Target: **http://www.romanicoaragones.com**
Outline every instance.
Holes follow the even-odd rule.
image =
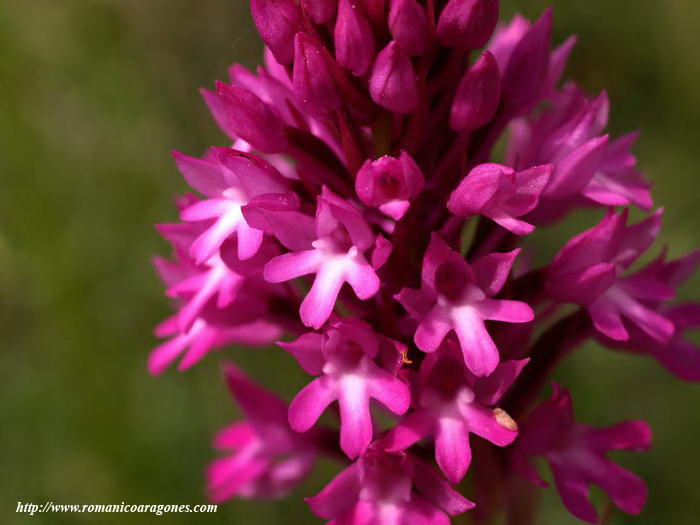
[[[16,513],[25,513],[32,516],[38,513],[149,513],[158,516],[170,513],[213,513],[218,511],[218,505],[212,504],[200,504],[196,505],[182,504],[128,504],[124,502],[117,504],[59,504],[52,501],[48,501],[42,504],[17,501]]]

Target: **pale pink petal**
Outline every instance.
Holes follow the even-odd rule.
[[[345,265],[339,261],[330,261],[322,264],[317,273],[312,286],[310,290],[302,302],[300,309],[300,315],[303,323],[307,326],[319,329],[326,321],[330,316],[334,308],[339,292],[345,281]]]
[[[422,320],[415,333],[414,337],[414,341],[419,348],[425,352],[432,352],[436,351],[449,331],[453,328],[452,320],[447,312],[443,307],[436,305]]]
[[[464,422],[461,418],[453,417],[440,417],[438,421],[437,427],[435,431],[435,444],[436,460],[442,471],[450,482],[456,484],[464,477],[471,461],[471,450],[469,444],[469,434]]]
[[[485,327],[483,321],[473,309],[469,307],[458,308],[453,315],[455,322],[455,329],[463,354],[465,363],[471,372],[477,376],[486,376],[493,372],[499,361],[499,352],[492,339]]]
[[[257,254],[263,241],[264,235],[262,231],[251,227],[242,219],[237,226],[237,242],[238,256],[241,261],[250,259]]]
[[[308,250],[300,252],[287,253],[274,258],[266,264],[263,271],[263,275],[266,281],[273,283],[278,283],[283,282],[318,271],[323,261],[323,255],[315,250]]]
[[[364,300],[370,299],[378,292],[380,285],[380,281],[373,268],[364,260],[358,257],[350,262],[346,265],[345,278],[352,288],[359,299]]]
[[[363,453],[371,441],[372,435],[372,421],[369,406],[369,398],[364,379],[357,377],[350,376],[343,378],[338,397],[340,408],[341,427],[340,432],[340,442],[341,448],[351,460]]]

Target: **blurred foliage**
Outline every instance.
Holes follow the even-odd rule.
[[[0,453],[0,523],[152,523],[153,515],[54,514],[29,516],[14,513],[17,502],[202,504],[203,470],[213,454],[208,445],[216,430],[236,416],[218,374],[219,353],[186,374],[171,373],[151,379],[144,367],[152,327],[169,312],[150,264],[151,254],[168,252],[150,224],[176,219],[171,197],[186,188],[168,156],[172,147],[195,155],[211,144],[224,144],[195,90],[224,76],[230,62],[257,63],[261,48],[244,0],[5,0],[0,6],[0,320],[4,349],[0,357],[1,412]],[[613,104],[612,129],[617,133],[636,128],[645,130],[637,150],[642,165],[656,184],[656,200],[667,207],[663,240],[676,256],[697,245],[700,214],[695,190],[697,143],[700,138],[700,4],[694,0],[587,1],[556,2],[556,40],[575,32],[581,37],[568,72],[593,93],[608,87]],[[655,431],[655,449],[647,454],[619,454],[620,462],[643,475],[651,486],[648,511],[637,519],[613,514],[610,524],[697,524],[695,477],[700,465],[695,436],[700,432],[698,388],[672,379],[653,362],[591,347],[572,356],[556,377],[575,391],[576,410],[583,420],[603,425],[627,418],[648,418]],[[164,523],[317,523],[300,499],[321,487],[334,468],[324,464],[295,497],[280,503],[232,502],[210,515],[173,514],[156,519]],[[225,352],[268,386],[289,398],[305,380],[286,353],[273,350],[233,350]],[[545,254],[553,254],[568,233],[592,224],[595,217],[584,217],[537,241]],[[541,524],[575,524],[551,492],[543,496],[546,511]],[[503,0],[504,11],[536,16],[549,2],[538,0]],[[685,289],[684,296],[698,295],[698,278]]]

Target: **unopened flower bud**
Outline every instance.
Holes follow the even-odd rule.
[[[549,8],[536,23],[531,26],[512,52],[506,69],[504,73],[503,96],[509,107],[515,110],[525,109],[537,101],[547,76],[550,57],[550,48],[552,25],[552,12]]]
[[[418,102],[418,91],[415,71],[408,55],[402,51],[396,42],[392,41],[377,56],[370,78],[370,94],[375,102],[386,109],[399,113],[409,113],[416,109]]]
[[[288,64],[294,59],[294,35],[301,29],[302,17],[300,9],[293,0],[251,0],[251,11],[254,22],[262,38],[270,49],[279,63]]]
[[[420,56],[426,53],[428,44],[428,32],[427,21],[424,9],[416,0],[392,0],[389,15],[388,22],[390,31],[394,39],[407,54],[414,56]]]
[[[365,205],[379,208],[382,212],[396,220],[400,219],[408,208],[410,199],[418,195],[424,186],[424,177],[419,167],[407,152],[402,152],[399,158],[385,156],[373,161],[367,160],[357,174],[356,179],[356,191],[359,198]]]
[[[217,81],[216,89],[228,118],[229,125],[236,135],[252,145],[257,150],[267,153],[274,153],[284,151],[287,145],[287,140],[282,121],[276,117],[268,107],[259,97],[248,90]]]
[[[499,16],[499,0],[450,0],[441,13],[437,27],[437,36],[440,42],[445,46],[468,50],[479,49],[485,45],[494,31]]]
[[[464,75],[459,84],[452,107],[450,117],[450,127],[456,131],[474,130],[488,123],[493,117],[498,107],[501,89],[500,74],[496,60],[490,52],[485,51],[480,58]]]
[[[324,118],[328,116],[328,111],[341,106],[341,98],[334,81],[330,56],[327,51],[318,41],[306,34],[301,32],[296,35],[295,42],[295,54],[293,76],[293,88],[296,96],[305,111],[317,118]]]
[[[336,57],[339,64],[357,76],[363,76],[369,69],[375,54],[375,44],[371,25],[362,11],[363,5],[357,0],[341,0],[338,9],[338,15],[335,28],[335,35]]]
[[[324,24],[331,21],[337,10],[337,0],[302,0],[301,4],[304,10],[316,24]]]

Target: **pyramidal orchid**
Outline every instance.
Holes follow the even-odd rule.
[[[645,507],[646,483],[606,455],[611,450],[647,450],[652,434],[645,422],[631,421],[600,429],[575,420],[570,391],[555,384],[551,398],[539,399],[559,362],[588,340],[632,354],[652,357],[672,374],[686,381],[700,381],[700,350],[686,336],[700,325],[700,304],[673,300],[700,262],[700,251],[674,259],[648,256],[661,230],[661,210],[652,213],[651,185],[639,170],[632,150],[639,133],[613,136],[606,130],[611,104],[605,91],[592,97],[576,84],[563,78],[576,38],[552,44],[553,10],[532,21],[520,16],[499,23],[499,0],[250,0],[252,19],[266,47],[262,66],[253,71],[235,63],[227,79],[200,91],[224,138],[201,157],[175,152],[175,165],[194,192],[177,199],[180,222],[156,225],[172,249],[172,257],[153,259],[175,311],[154,330],[163,341],[151,353],[147,368],[156,376],[172,366],[186,370],[214,352],[233,345],[272,346],[292,356],[310,380],[288,401],[257,385],[232,363],[223,365],[223,376],[243,418],[221,431],[213,443],[222,453],[206,471],[210,499],[286,497],[304,481],[322,455],[340,463],[337,476],[318,494],[306,498],[311,512],[330,523],[354,525],[449,524],[451,517],[474,509],[481,523],[504,513],[512,523],[533,524],[541,521],[520,511],[534,506],[533,491],[511,491],[518,479],[546,488],[534,459],[545,458],[564,506],[577,518],[593,523],[601,520],[589,497],[589,485],[598,485],[620,511],[636,515]],[[597,222],[565,243],[551,260],[533,266],[536,235],[584,209],[598,212]],[[647,218],[630,222],[630,207]]]

